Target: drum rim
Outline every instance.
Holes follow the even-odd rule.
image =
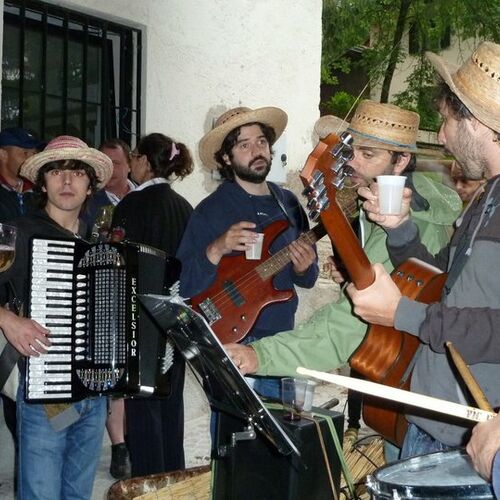
[[[474,484],[450,485],[404,485],[383,480],[377,476],[385,470],[392,468],[400,464],[426,456],[449,455],[458,455],[462,456],[467,455],[464,449],[457,449],[453,450],[442,451],[410,457],[399,462],[395,462],[385,465],[367,477],[366,484],[368,490],[374,495],[384,495],[373,499],[394,499],[393,495],[394,491],[404,495],[409,494],[409,498],[417,500],[446,498],[458,498],[475,500],[495,498],[491,484],[486,482]],[[435,496],[428,496],[433,491],[437,493]]]

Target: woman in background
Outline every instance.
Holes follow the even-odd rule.
[[[193,168],[192,158],[186,146],[160,133],[152,133],[142,138],[136,148],[131,154],[131,177],[138,185],[135,191],[127,195],[115,208],[112,225],[112,233],[133,242],[146,244],[165,251],[169,255],[173,256],[176,252],[192,210],[190,203],[171,188],[171,182],[176,179],[181,179],[190,174]],[[127,437],[132,469],[132,477],[181,469],[185,467],[183,446],[184,430],[183,390],[184,384],[184,361],[176,349],[173,366],[169,369],[171,389],[170,395],[164,398],[126,399],[125,404]]]

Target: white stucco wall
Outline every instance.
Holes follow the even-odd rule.
[[[211,128],[213,118],[230,107],[241,105],[256,107],[271,105],[283,108],[290,116],[286,133],[288,168],[299,170],[313,146],[312,127],[318,116],[321,44],[321,0],[308,0],[304,2],[290,2],[286,0],[106,0],[59,0],[51,2],[71,9],[109,18],[122,23],[143,28],[143,133],[161,131],[188,145],[197,163],[195,173],[176,185],[176,189],[195,205],[217,186],[199,163],[197,144],[202,135]]]

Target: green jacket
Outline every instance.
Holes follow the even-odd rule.
[[[287,331],[262,339],[251,344],[257,354],[259,365],[258,375],[273,376],[295,375],[296,367],[300,366],[323,371],[330,371],[346,363],[351,355],[362,341],[367,331],[367,324],[352,314],[352,305],[343,293],[337,302],[327,304],[314,313],[313,317],[299,326],[295,330]],[[415,190],[429,203],[428,210],[412,211],[412,218],[418,226],[422,241],[433,255],[447,244],[453,231],[453,224],[461,212],[462,203],[455,191],[423,173],[414,173],[412,177]],[[360,220],[365,252],[372,263],[378,262],[383,264],[389,273],[394,270],[386,248],[386,233],[381,227],[367,220],[361,215]]]

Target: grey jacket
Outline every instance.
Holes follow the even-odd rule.
[[[396,312],[395,327],[419,337],[424,342],[413,371],[411,387],[412,391],[463,404],[475,405],[446,354],[444,343],[450,339],[462,355],[494,408],[500,404],[500,210],[500,175],[488,180],[484,194],[470,204],[457,221],[457,228],[449,246],[443,249],[433,258],[419,241],[418,230],[413,222],[409,221],[396,229],[388,231],[388,250],[395,266],[410,257],[417,257],[457,276],[443,292],[441,302],[427,305],[403,297]],[[452,420],[438,415],[424,413],[425,417],[407,414],[409,420],[438,440],[449,446],[463,445],[472,425],[466,421]]]

